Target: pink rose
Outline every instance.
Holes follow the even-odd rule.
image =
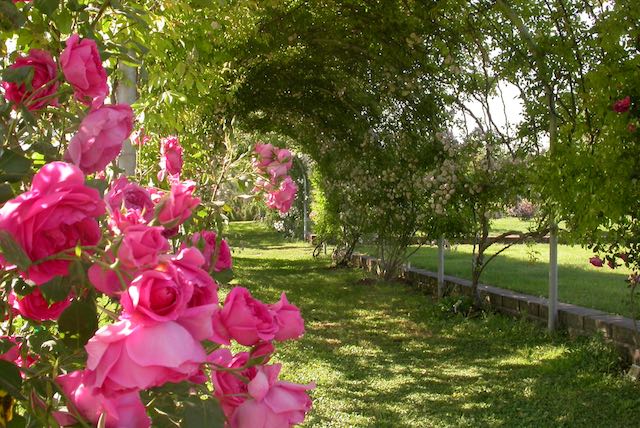
[[[188,330],[196,340],[208,339],[213,336],[212,316],[219,309],[218,305],[217,284],[202,267],[204,263],[204,259],[200,251],[195,248],[184,248],[175,256],[171,257],[169,267],[173,269],[177,281],[183,289],[189,289],[193,290],[191,297],[177,322]]]
[[[103,170],[106,166],[118,156],[122,148],[123,142],[131,133],[133,125],[133,112],[130,106],[125,104],[106,105],[89,113],[82,121],[78,131],[71,140],[64,155],[64,159],[77,165],[87,174]]]
[[[170,249],[169,243],[162,233],[164,229],[161,227],[151,227],[141,224],[128,227],[125,231],[124,236],[118,249],[117,255],[118,259],[122,262],[125,268],[134,269],[139,269],[145,267],[154,267],[158,262],[158,258],[159,254],[166,252]]]
[[[176,281],[175,277],[168,267],[161,265],[156,270],[146,270],[133,280],[126,292],[121,296],[121,303],[126,317],[130,317],[137,322],[148,324],[158,322],[175,321],[182,315],[193,294],[193,286],[184,286]]]
[[[24,360],[22,356],[23,352],[23,347],[27,346],[26,341],[22,340],[22,338],[14,336],[0,336],[3,341],[7,341],[13,344],[9,349],[0,355],[0,360],[2,360],[13,363],[20,368],[25,368],[29,367],[35,363],[37,359],[28,354]],[[26,376],[21,372],[22,377]]]
[[[272,313],[265,304],[253,298],[248,290],[242,287],[234,287],[226,298],[223,308],[214,315],[213,323],[214,335],[212,340],[222,344],[230,344],[230,338],[245,346],[252,346],[261,341],[269,341],[273,339],[278,329]]]
[[[128,227],[132,225],[149,223],[153,219],[155,206],[153,202],[149,191],[135,183],[129,182],[126,177],[120,177],[111,183],[111,187],[105,198],[110,215],[109,224],[112,230],[121,233]]]
[[[106,428],[146,428],[151,426],[151,421],[137,391],[125,392],[119,392],[108,394],[94,385],[96,374],[87,370],[81,370],[58,376],[56,380],[70,403],[75,407],[78,412],[92,424],[96,424],[104,412],[106,416]],[[53,415],[61,426],[73,425],[77,422],[71,414],[62,414],[58,413]]]
[[[205,262],[203,269],[210,272],[212,269],[216,272],[223,271],[232,268],[232,262],[230,249],[227,243],[224,239],[221,239],[219,248],[217,248],[217,234],[212,231],[203,231],[194,233],[191,239],[192,244],[197,246],[202,252],[204,256]]]
[[[88,271],[88,279],[95,288],[106,295],[113,297],[119,297],[124,291],[123,287],[129,285],[131,281],[128,277],[128,275],[123,274],[122,278],[125,283],[123,285],[114,270],[102,266],[98,264],[93,264]]]
[[[591,264],[596,267],[602,267],[604,263],[604,261],[598,257],[596,256],[589,258],[590,265]]]
[[[246,400],[235,409],[229,423],[230,428],[249,428],[256,427],[256,421],[261,421],[261,428],[272,428],[287,427],[304,422],[305,414],[310,410],[312,403],[306,391],[316,388],[314,384],[302,385],[277,380],[282,365],[257,366],[256,374],[250,381],[247,387],[250,398]]]
[[[271,356],[275,351],[275,348],[271,342],[260,342],[252,348],[250,352],[250,359],[255,360],[260,359],[260,363],[264,364],[270,360]]]
[[[631,104],[631,100],[630,96],[626,96],[626,97],[615,102],[613,106],[613,110],[618,113],[623,113],[627,112],[630,108]]]
[[[296,306],[289,303],[284,292],[282,293],[280,301],[268,307],[273,312],[275,321],[278,327],[278,330],[275,336],[275,340],[281,341],[300,338],[304,333],[304,321],[301,316],[300,311]]]
[[[195,189],[195,182],[191,181],[180,182],[172,183],[170,192],[162,197],[158,203],[156,210],[158,212],[157,217],[159,221],[165,228],[170,229],[183,223],[191,216],[192,210],[200,204],[200,199],[193,196]]]
[[[278,209],[281,213],[285,213],[289,211],[295,199],[297,191],[297,186],[288,175],[281,183],[280,188],[266,195],[266,204],[269,208]]]
[[[102,62],[95,41],[88,39],[83,39],[81,42],[79,35],[73,34],[66,42],[66,47],[60,56],[60,62],[65,79],[73,86],[75,98],[86,105],[91,105],[93,109],[101,106],[109,91],[106,72],[102,65]]]
[[[239,353],[233,356],[228,348],[222,348],[213,352],[208,359],[212,366],[211,374],[214,387],[214,395],[219,401],[225,416],[229,419],[237,407],[245,401],[248,393],[247,385],[235,374],[239,374],[247,379],[253,379],[257,372],[256,367],[249,367],[232,373],[228,371],[218,370],[215,368],[224,368],[239,369],[247,365],[250,355],[246,352]]]
[[[269,144],[256,143],[254,150],[258,157],[254,161],[254,166],[258,169],[266,167],[270,163],[272,162],[274,155],[275,146]]]
[[[25,104],[29,111],[39,110],[49,105],[57,105],[57,98],[53,96],[57,91],[59,84],[57,80],[57,67],[49,52],[37,49],[31,49],[28,56],[19,56],[14,63],[8,69],[15,69],[25,67],[33,67],[33,76],[31,80],[31,89],[28,89],[25,84],[18,84],[11,82],[2,82],[1,86],[4,90],[4,95],[7,100],[17,105]]]
[[[160,151],[161,149],[160,169],[158,176],[158,180],[162,181],[167,176],[174,180],[178,180],[183,167],[183,150],[179,143],[178,137],[174,136],[169,136],[169,137],[161,139],[161,144]]]
[[[39,289],[35,288],[29,295],[19,298],[15,293],[11,293],[8,299],[9,303],[15,311],[23,317],[38,321],[53,320],[57,320],[65,309],[71,304],[72,295],[71,294],[64,300],[50,304],[45,299]]]
[[[101,231],[96,218],[104,214],[105,208],[98,191],[85,185],[83,173],[75,166],[61,162],[54,162],[46,165],[34,176],[30,190],[7,202],[0,210],[0,229],[9,232],[31,260],[35,261],[76,247],[76,245],[91,246],[95,245],[100,241]],[[21,275],[41,285],[56,276],[67,276],[70,262],[65,260],[50,260],[33,266]]]
[[[206,355],[201,345],[185,328],[174,322],[169,321],[151,325],[135,324],[131,320],[126,319],[99,329],[85,347],[88,354],[87,368],[95,372],[94,386],[110,392],[124,391],[134,389],[140,390],[160,386],[168,382],[181,382],[199,373],[200,365],[206,360]]]

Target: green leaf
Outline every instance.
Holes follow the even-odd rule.
[[[70,292],[73,285],[69,277],[56,276],[52,279],[44,284],[40,285],[39,288],[43,296],[47,301],[49,303],[59,302],[65,300],[68,296]]]
[[[191,396],[189,401],[184,401],[184,417],[180,426],[184,428],[223,428],[225,421],[224,415],[217,400],[213,399],[213,398],[201,399],[197,396]]]
[[[14,414],[12,420],[7,424],[7,428],[23,428],[27,426],[27,422],[25,418],[23,416]]]
[[[13,151],[6,149],[4,149],[0,155],[0,181],[13,182],[19,182],[31,172],[31,161],[27,158]]]
[[[4,0],[6,1],[0,1],[0,30],[7,30],[18,29],[25,23],[25,18],[21,12],[17,8],[13,2]]]
[[[59,6],[60,0],[36,0],[34,3],[36,8],[49,17],[53,14],[53,13]]]
[[[63,312],[58,321],[59,330],[67,335],[64,340],[71,346],[74,346],[79,349],[84,346],[93,335],[98,328],[98,319],[95,301],[91,299],[74,300],[69,307]]]
[[[0,230],[0,251],[4,257],[8,262],[17,266],[19,270],[25,271],[28,269],[32,262],[19,244],[15,241],[10,233],[5,230]]]
[[[20,278],[13,278],[11,282],[11,288],[14,292],[20,296],[25,296],[29,294],[34,290],[34,286],[30,285]]]
[[[5,338],[0,338],[0,354],[3,354],[10,350],[13,347],[17,345],[13,342]]]
[[[12,187],[9,183],[5,182],[4,183],[0,183],[0,204],[5,202],[9,200],[15,196],[15,194]]]
[[[18,67],[4,69],[2,72],[2,80],[13,83],[20,84],[26,84],[27,82],[31,82],[34,72],[33,66],[22,66]]]
[[[86,185],[93,188],[97,189],[100,194],[101,198],[104,194],[107,188],[108,188],[108,184],[106,180],[92,179],[90,179],[86,181]]]
[[[20,372],[16,365],[8,361],[0,360],[0,390],[3,390],[7,392],[12,396],[17,397],[21,396],[20,389],[22,385],[22,380]]]
[[[227,269],[227,270],[219,272],[214,272],[213,275],[212,275],[217,282],[225,284],[228,283],[232,280],[234,276],[233,269]]]

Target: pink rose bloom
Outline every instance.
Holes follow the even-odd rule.
[[[306,414],[311,408],[312,403],[306,391],[316,388],[314,384],[302,385],[277,380],[282,365],[258,366],[256,372],[247,387],[250,398],[238,406],[230,419],[229,428],[270,428],[289,427],[303,422]]]
[[[112,393],[108,394],[94,385],[96,376],[93,372],[85,370],[68,373],[57,377],[56,381],[61,387],[67,399],[83,417],[92,424],[96,424],[103,412],[106,416],[106,428],[147,428],[151,426],[151,421],[137,391]],[[56,413],[54,416],[60,425],[65,426],[73,425],[77,422],[71,414]]]
[[[139,269],[145,267],[154,267],[158,262],[158,258],[159,254],[166,252],[170,249],[169,243],[162,233],[164,229],[161,227],[151,227],[141,224],[129,226],[124,232],[124,236],[118,249],[117,255],[118,259],[122,262],[125,268],[132,269]]]
[[[183,166],[183,150],[179,142],[178,137],[174,136],[169,136],[169,137],[161,139],[161,145],[160,149],[161,153],[160,166],[160,170],[158,174],[158,180],[162,181],[167,176],[174,180],[178,180]]]
[[[615,102],[613,106],[613,110],[618,113],[623,113],[627,112],[630,108],[631,104],[631,100],[630,96],[626,96],[626,97]]]
[[[53,162],[46,165],[34,176],[30,190],[7,202],[0,210],[0,229],[9,232],[31,260],[35,261],[68,249],[73,249],[78,244],[85,246],[94,246],[100,241],[101,231],[96,218],[104,214],[105,208],[97,190],[84,185],[84,175],[77,167],[63,162]],[[30,279],[37,284],[42,284],[50,280],[55,276],[67,276],[70,262],[63,260],[51,260],[30,267],[27,272],[22,273],[23,277]]]
[[[216,370],[216,367],[239,369],[247,365],[250,355],[246,352],[242,352],[233,356],[228,348],[222,348],[213,352],[207,359],[211,364],[211,372],[212,382],[214,386],[214,395],[219,401],[225,415],[229,420],[236,408],[245,401],[248,395],[247,384],[235,375],[228,371]],[[249,367],[242,370],[238,370],[236,373],[248,379],[253,379],[257,372],[256,367]]]
[[[289,303],[284,292],[282,293],[280,301],[268,307],[273,312],[275,321],[278,327],[278,330],[275,336],[275,340],[281,341],[300,338],[304,333],[304,321],[301,316],[300,311],[296,306]]]
[[[151,324],[159,322],[175,321],[182,315],[193,294],[193,286],[184,286],[178,283],[175,277],[168,267],[161,265],[155,270],[146,270],[133,280],[126,292],[121,296],[121,303],[124,312],[123,316],[131,319],[138,323]]]
[[[170,192],[162,197],[158,203],[157,209],[158,213],[157,217],[159,221],[165,228],[170,229],[183,223],[191,216],[192,210],[200,204],[200,199],[193,196],[195,189],[195,182],[191,181],[180,182],[172,183]]]
[[[99,291],[106,295],[113,297],[119,297],[123,292],[123,285],[115,272],[98,264],[93,264],[88,271],[88,278],[92,285]],[[128,276],[123,274],[124,285],[128,286],[131,282],[128,278]]]
[[[135,324],[131,320],[126,319],[99,329],[85,347],[88,354],[87,368],[95,372],[95,386],[110,392],[125,391],[133,389],[140,390],[160,386],[168,382],[181,382],[199,373],[200,365],[206,360],[206,354],[200,343],[183,327],[171,321],[151,325]]]
[[[596,256],[589,258],[589,263],[596,267],[602,267],[604,263],[604,261],[598,257]]]
[[[278,209],[281,213],[285,213],[289,211],[295,199],[297,191],[297,185],[288,175],[282,182],[279,189],[272,192],[266,195],[266,204],[269,208]]]
[[[194,233],[191,239],[192,244],[196,246],[202,251],[205,261],[203,269],[210,272],[212,269],[216,272],[224,271],[232,267],[231,251],[225,239],[221,239],[219,250],[217,247],[217,234],[212,231],[202,231]]]
[[[66,42],[66,47],[60,56],[60,62],[65,79],[73,86],[75,98],[86,105],[91,105],[93,109],[101,106],[109,91],[106,72],[102,65],[102,61],[95,42],[90,39],[83,39],[81,42],[78,34],[73,34]],[[127,137],[131,132],[130,130]]]
[[[268,361],[275,350],[275,348],[272,342],[260,342],[251,349],[250,354],[250,360],[261,359],[260,363],[263,364]]]
[[[9,82],[2,82],[1,86],[4,90],[4,95],[7,100],[17,105],[26,104],[27,109],[30,111],[40,110],[48,105],[57,105],[57,98],[51,96],[57,92],[59,84],[57,81],[57,67],[50,53],[46,51],[38,49],[31,49],[28,56],[19,56],[14,63],[8,69],[15,69],[29,66],[33,68],[33,77],[31,81],[31,85],[32,89],[27,89],[26,85]],[[31,100],[25,101],[31,97]]]
[[[193,290],[191,297],[177,322],[188,330],[196,340],[203,340],[212,337],[214,333],[212,323],[212,318],[215,312],[219,309],[218,305],[217,284],[202,267],[205,259],[197,248],[184,248],[175,256],[171,257],[169,265],[173,270],[177,281],[183,289],[189,289]]]
[[[265,167],[271,163],[274,157],[274,150],[277,149],[272,144],[268,144],[256,143],[254,150],[257,155],[257,157],[253,162],[255,168],[260,169]]]
[[[281,163],[278,161],[274,161],[267,166],[266,170],[271,178],[273,185],[277,185],[278,181],[286,176],[287,176],[290,166],[285,163]]]
[[[65,309],[71,304],[72,295],[70,294],[64,301],[55,302],[50,305],[43,296],[39,289],[35,288],[29,295],[20,298],[13,292],[9,295],[8,302],[17,313],[26,318],[38,321],[57,320]]]
[[[135,183],[129,182],[126,177],[120,177],[111,184],[111,187],[105,198],[110,215],[109,222],[111,229],[119,233],[123,232],[128,227],[132,225],[149,223],[153,219],[155,206],[153,202],[149,191]]]
[[[21,352],[20,350],[21,344],[18,343],[15,337],[5,336],[0,336],[3,341],[8,341],[14,344],[5,352],[0,354],[0,360],[11,362],[16,362],[20,356]]]
[[[71,140],[64,155],[64,159],[79,166],[85,174],[101,171],[118,156],[122,148],[123,142],[131,133],[133,125],[133,112],[130,106],[125,104],[117,104],[115,105],[106,105],[89,113],[82,121],[78,131]]]
[[[222,344],[230,344],[230,339],[234,339],[239,343],[246,346],[252,346],[261,341],[269,341],[273,339],[278,329],[273,313],[269,310],[268,306],[258,300],[253,298],[248,290],[242,287],[234,287],[226,298],[223,308],[214,315],[213,322],[214,336],[212,340]]]

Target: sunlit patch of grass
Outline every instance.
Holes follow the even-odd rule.
[[[284,365],[283,374],[287,380],[303,383],[315,381],[318,387],[312,392],[314,407],[305,424],[310,427],[448,427],[637,426],[637,410],[640,406],[640,388],[610,369],[614,361],[606,346],[595,342],[573,342],[558,336],[550,336],[534,325],[492,315],[470,320],[462,318],[442,318],[430,298],[405,285],[380,282],[365,286],[358,282],[366,274],[357,270],[329,268],[329,260],[311,258],[312,248],[306,244],[286,242],[273,233],[253,223],[232,224],[229,239],[234,251],[236,282],[249,288],[255,296],[267,302],[276,301],[284,290],[290,301],[300,306],[306,321],[306,334],[301,340],[279,344],[276,360]]]

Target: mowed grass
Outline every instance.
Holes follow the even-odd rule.
[[[570,342],[558,336],[551,337],[538,327],[499,316],[488,316],[480,319],[444,318],[429,298],[406,285],[365,281],[363,271],[347,269],[330,269],[328,259],[313,260],[308,244],[286,242],[254,223],[232,223],[228,239],[233,249],[235,282],[249,288],[255,296],[267,302],[276,301],[282,291],[301,309],[306,322],[306,333],[302,340],[280,344],[276,360],[283,364],[283,374],[287,380],[304,383],[315,380],[317,387],[312,393],[314,407],[304,426],[311,427],[589,427],[637,427],[637,410],[640,406],[640,388],[610,369],[615,360],[607,348],[597,342]]]

